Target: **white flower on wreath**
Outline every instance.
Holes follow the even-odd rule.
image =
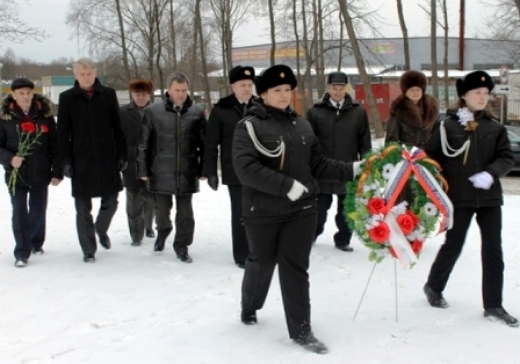
[[[411,241],[417,240],[424,241],[426,237],[424,233],[424,227],[420,225],[414,230],[414,231],[407,236],[407,238],[410,242]]]
[[[394,206],[391,210],[392,213],[396,216],[406,213],[408,202],[406,201],[402,201],[402,202]]]
[[[459,119],[459,123],[463,126],[466,127],[469,121],[474,121],[475,119],[473,113],[466,107],[462,107],[464,108],[459,108],[457,112],[457,115]]]
[[[431,202],[429,202],[424,205],[424,210],[426,215],[431,216],[436,216],[438,212],[438,210],[436,206]]]
[[[365,227],[367,231],[370,230],[375,227],[383,220],[384,216],[383,214],[374,214],[376,215],[371,215],[367,222],[366,221]]]
[[[395,167],[392,163],[388,163],[384,165],[382,169],[382,175],[384,179],[388,180],[390,177]]]

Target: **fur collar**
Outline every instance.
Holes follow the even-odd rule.
[[[439,117],[438,103],[436,99],[430,96],[425,93],[418,107],[413,104],[412,101],[403,95],[398,96],[391,104],[391,113],[397,117],[402,122],[412,127],[426,129],[430,129]]]
[[[49,117],[53,115],[52,108],[52,102],[46,97],[38,93],[34,93],[33,102],[32,108],[36,107],[36,114],[43,114],[45,117]],[[14,109],[14,105],[15,101],[12,97],[11,93],[7,93],[0,101],[0,120],[5,121],[11,121],[15,112]]]

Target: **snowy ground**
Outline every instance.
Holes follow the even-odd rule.
[[[377,266],[358,315],[353,317],[373,266],[367,259],[368,251],[354,238],[354,253],[343,253],[333,248],[332,237],[335,228],[330,218],[324,235],[320,237],[312,252],[310,269],[313,327],[317,337],[328,345],[331,353],[321,356],[307,352],[289,340],[285,323],[278,280],[274,279],[265,307],[259,313],[259,324],[250,328],[239,322],[241,280],[243,271],[232,264],[228,196],[225,187],[214,193],[204,182],[201,193],[195,195],[196,230],[195,241],[190,251],[195,263],[185,264],[176,259],[170,241],[163,253],[153,253],[153,239],[146,239],[142,247],[131,247],[124,212],[124,194],[120,194],[120,206],[110,231],[113,248],[109,251],[98,249],[96,264],[85,264],[77,241],[73,201],[70,195],[70,181],[66,180],[61,186],[51,188],[47,227],[48,233],[44,256],[32,256],[26,269],[14,268],[12,250],[14,246],[10,224],[11,208],[5,186],[0,190],[0,363],[365,363],[518,363],[518,346],[520,330],[487,321],[482,315],[480,288],[479,233],[474,222],[469,233],[465,250],[453,273],[445,294],[450,306],[447,310],[430,308],[421,289],[443,236],[429,240],[416,267],[406,272],[397,265],[398,322],[396,322],[396,301],[393,260],[386,260]],[[503,240],[506,268],[503,306],[513,314],[520,317],[520,248],[516,226],[520,221],[520,195],[509,195],[505,198]]]

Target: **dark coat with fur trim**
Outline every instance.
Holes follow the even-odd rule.
[[[311,124],[326,157],[346,162],[353,162],[361,159],[365,153],[371,150],[371,136],[367,114],[364,108],[346,93],[343,104],[339,111],[331,104],[329,94],[326,92],[324,98],[312,106],[307,113],[307,119]],[[319,180],[320,193],[333,194],[345,194],[345,183],[335,181]]]
[[[48,185],[52,177],[62,179],[61,169],[59,164],[56,125],[52,112],[52,104],[50,100],[42,95],[35,93],[29,115],[29,119],[36,124],[38,129],[45,125],[49,132],[40,134],[36,143],[34,144],[30,155],[26,156],[19,170],[19,175],[17,181],[17,186],[23,186]],[[26,119],[20,110],[15,109],[15,101],[9,93],[0,100],[0,162],[4,167],[6,171],[5,177],[7,182],[11,173],[13,168],[10,164],[11,159],[15,156],[18,151],[19,138],[18,129],[21,122]]]
[[[450,110],[444,122],[448,143],[451,148],[458,150],[469,139],[470,145],[466,163],[464,163],[464,152],[455,158],[444,155],[442,148],[440,128],[437,129],[428,142],[425,149],[428,155],[441,165],[443,175],[447,180],[449,187],[447,194],[455,208],[469,207],[473,208],[499,206],[503,204],[503,198],[500,177],[504,176],[514,165],[514,158],[507,135],[507,130],[487,112],[483,112],[479,115],[475,115],[479,126],[473,131],[466,131],[460,124],[455,110]],[[488,190],[475,188],[468,178],[482,171],[489,172],[495,181]]]
[[[127,146],[119,115],[119,107],[115,91],[111,88],[103,86],[97,78],[93,86],[94,94],[90,99],[86,97],[76,80],[74,87],[61,93],[59,98],[58,121],[58,138],[60,150],[63,165],[71,165],[73,170],[72,183],[72,193],[74,197],[86,198],[99,197],[117,193],[123,189],[120,173],[118,169],[118,161],[127,161]]]
[[[429,139],[439,118],[439,114],[438,103],[436,99],[426,94],[424,94],[420,102],[419,106],[414,105],[412,101],[403,95],[398,96],[391,104],[390,118],[387,123],[387,127],[385,143],[392,142],[397,142],[415,146],[424,149],[425,144]]]
[[[233,137],[236,125],[245,115],[247,107],[251,106],[251,101],[257,98],[252,98],[246,107],[240,104],[234,94],[230,95],[220,99],[212,110],[208,120],[205,142],[204,173],[204,177],[217,176],[217,165],[220,145],[220,157],[222,176],[222,183],[226,185],[240,185],[240,182],[233,168],[232,161],[232,147]]]

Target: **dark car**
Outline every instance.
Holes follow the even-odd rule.
[[[512,171],[520,171],[520,127],[512,126],[506,126],[507,132],[508,132],[508,136],[511,146],[511,148],[514,154],[515,163],[512,169]]]

